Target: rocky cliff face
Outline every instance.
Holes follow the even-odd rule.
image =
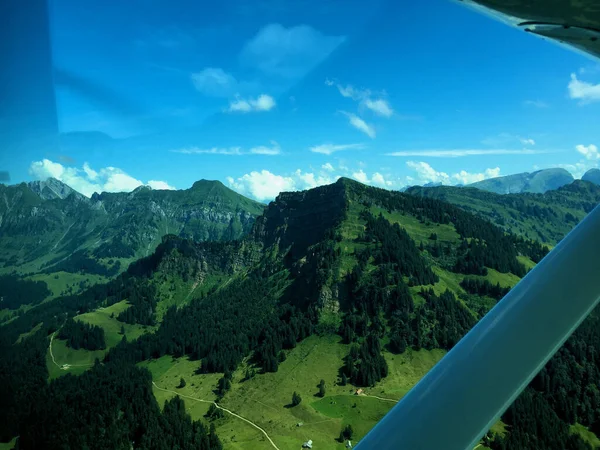
[[[84,196],[67,185],[54,178],[50,178],[43,181],[34,181],[27,183],[28,187],[42,199],[44,200],[59,199],[64,199],[72,194],[78,197],[84,197]]]
[[[255,238],[268,246],[277,245],[280,250],[284,251],[292,246],[292,255],[298,256],[304,253],[307,247],[323,240],[326,231],[333,227],[343,219],[345,213],[346,191],[343,183],[338,182],[331,185],[319,187],[308,191],[281,193],[274,202],[270,203],[261,216],[257,220],[252,233]]]

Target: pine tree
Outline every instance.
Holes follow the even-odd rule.
[[[345,373],[342,373],[341,377],[341,381],[340,385],[342,386],[346,386],[347,385],[348,379]]]
[[[186,386],[186,383],[183,377],[181,377],[180,380],[180,382],[178,386],[176,387],[181,388],[182,388]]]
[[[300,395],[296,392],[294,392],[292,396],[292,406],[296,406],[300,404],[302,400]]]
[[[326,392],[325,380],[321,379],[319,384],[318,387],[319,387],[319,391],[318,396],[320,397],[324,397]]]

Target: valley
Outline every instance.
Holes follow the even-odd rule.
[[[595,186],[583,181],[542,194],[513,194],[501,196],[469,188],[413,188],[406,193],[390,192],[343,178],[333,184],[302,192],[282,194],[264,209],[247,232],[232,239],[192,240],[185,234],[160,236],[155,249],[106,278],[86,278],[85,271],[65,282],[68,272],[26,275],[25,280],[47,281],[36,306],[23,302],[0,327],[0,342],[7,351],[0,360],[2,395],[9,400],[0,409],[5,420],[0,433],[4,441],[21,435],[20,448],[35,448],[35,443],[90,445],[102,434],[119,448],[134,437],[140,448],[154,448],[193,435],[207,449],[299,448],[307,439],[323,449],[344,448],[347,439],[339,440],[340,433],[350,425],[355,445],[497,301],[569,230],[549,219],[537,228],[530,224],[541,205],[554,205],[547,217],[572,214],[576,222],[584,216],[586,207],[599,199]],[[595,361],[598,317],[595,312],[477,447],[496,450],[516,447],[533,438],[546,448],[586,449],[595,447],[600,398],[593,386],[600,381]],[[69,429],[69,415],[60,424],[55,417],[68,411],[69,397],[74,396],[103,421]],[[55,423],[61,434],[33,426],[41,422]],[[157,424],[154,430],[139,424],[139,417],[146,416]],[[93,396],[100,386],[112,394],[101,400]],[[513,222],[499,223],[501,215],[511,215]],[[73,331],[61,338],[68,320]],[[578,392],[565,404],[566,392]],[[42,396],[51,400],[33,408]],[[527,413],[533,403],[539,414]],[[134,415],[124,401],[138,409]],[[585,375],[567,375],[582,369]],[[588,196],[576,201],[582,191]],[[124,413],[125,421],[114,421]]]

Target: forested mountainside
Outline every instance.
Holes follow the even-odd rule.
[[[1,326],[0,387],[0,435],[4,441],[19,436],[17,448],[107,448],[174,448],[278,448],[298,447],[310,438],[318,448],[343,448],[349,438],[355,443],[549,250],[545,246],[505,231],[481,217],[437,199],[376,189],[342,178],[334,184],[299,193],[283,193],[266,208],[246,237],[229,242],[195,242],[176,236],[166,236],[152,254],[136,262],[110,282],[39,304]],[[497,449],[587,449],[594,445],[600,417],[598,312],[593,313],[481,442],[482,447]]]
[[[165,234],[174,234],[197,241],[237,239],[250,230],[256,216],[260,214],[265,206],[242,196],[227,188],[221,182],[203,180],[196,182],[190,189],[174,191],[166,190],[153,190],[147,186],[142,186],[129,193],[94,193],[90,200],[57,180],[50,179],[44,182],[23,183],[9,186],[0,184],[0,247],[3,251],[0,257],[0,266],[7,270],[17,269],[22,273],[61,271],[112,276],[124,268],[119,264],[151,253]]]
[[[472,188],[443,186],[426,188],[422,187],[413,187],[407,190],[409,194],[439,199],[456,205],[465,210],[485,218],[508,231],[548,244],[554,245],[559,241],[588,213],[600,202],[600,186],[587,181],[577,180],[556,190],[551,190],[541,194],[526,193],[501,195]]]

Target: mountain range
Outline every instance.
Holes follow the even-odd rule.
[[[131,264],[79,292],[49,295],[57,271],[32,275],[3,275],[0,295],[16,307],[0,327],[0,438],[5,441],[19,435],[18,448],[194,448],[293,448],[310,439],[320,448],[343,448],[349,438],[354,444],[523,276],[559,241],[600,199],[600,187],[581,179],[546,193],[495,194],[470,187],[414,187],[403,193],[374,188],[343,178],[333,184],[301,192],[285,192],[265,206],[239,196],[217,182],[200,181],[187,191],[155,191],[142,187],[129,194],[96,194],[87,200],[54,185],[32,188],[26,185],[2,188],[12,207],[1,214],[23,229],[39,207],[56,227],[35,234],[33,226],[14,236],[34,235],[31,241],[52,242],[48,237],[63,227],[68,211],[97,211],[115,216],[114,223],[104,222],[108,238],[96,245],[79,244],[75,251],[101,264],[132,249],[122,261]],[[592,314],[479,444],[490,449],[587,449],[596,444],[600,428],[600,362],[597,311]],[[239,211],[249,212],[248,223],[233,233],[229,224]],[[207,208],[201,227],[190,220],[187,211]],[[51,192],[66,193],[66,197],[44,199],[33,190]],[[73,260],[60,240],[56,257]],[[39,257],[20,261],[22,269],[44,261]],[[164,219],[166,209],[181,220]],[[46,268],[64,268],[61,260]],[[155,225],[164,220],[170,228]],[[5,274],[12,268],[5,260]]]
[[[121,271],[120,266],[152,252],[165,234],[174,234],[197,241],[235,239],[250,231],[256,216],[262,212],[264,205],[241,196],[217,181],[199,180],[190,189],[180,191],[154,190],[147,186],[142,186],[129,193],[94,193],[89,199],[58,180],[51,179],[8,186],[0,185],[0,247],[2,251],[0,265],[23,272],[32,273],[43,271],[83,272],[100,275],[113,275]]]
[[[521,193],[525,192],[536,193],[543,193],[549,190],[553,190],[573,182],[574,178],[567,170],[559,168],[554,168],[536,171],[531,173],[523,173],[493,178],[488,179],[467,185],[468,186],[500,194]]]

